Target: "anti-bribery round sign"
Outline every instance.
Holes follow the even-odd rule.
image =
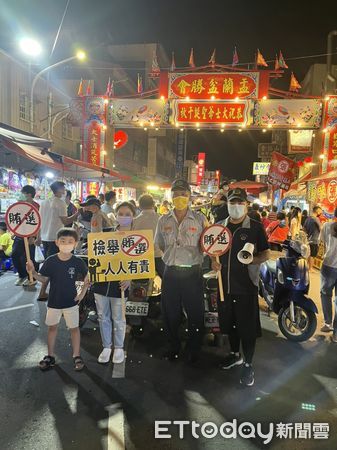
[[[220,256],[226,253],[230,248],[232,241],[232,234],[228,228],[220,224],[215,224],[206,228],[203,232],[201,236],[201,247],[204,252],[211,256]]]
[[[41,218],[39,212],[32,204],[25,202],[17,202],[9,207],[6,213],[5,219],[8,229],[15,235],[21,237],[26,237],[35,236],[39,230],[41,225]]]

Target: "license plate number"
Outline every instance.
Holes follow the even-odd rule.
[[[207,312],[209,313],[205,313],[204,322],[206,328],[217,328],[219,327],[218,314],[219,313],[213,312]]]
[[[148,312],[149,304],[145,302],[135,302],[127,301],[126,304],[126,315],[141,316],[147,316]]]

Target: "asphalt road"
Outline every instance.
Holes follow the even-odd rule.
[[[293,344],[279,334],[275,319],[261,310],[263,336],[258,342],[254,363],[256,379],[253,388],[242,388],[239,383],[239,368],[225,373],[218,369],[217,365],[226,349],[205,345],[199,367],[191,368],[183,360],[172,363],[159,359],[165,341],[162,333],[156,328],[145,340],[126,339],[127,362],[119,367],[98,364],[97,359],[101,346],[97,324],[89,320],[82,332],[82,355],[86,363],[86,369],[80,373],[75,372],[72,365],[70,339],[64,324],[60,327],[57,345],[57,367],[43,374],[36,365],[46,353],[46,328],[44,324],[46,305],[35,301],[37,294],[14,286],[16,275],[9,273],[0,278],[0,315],[1,337],[0,366],[0,449],[12,450],[105,449],[216,449],[220,448],[243,449],[265,448],[282,449],[337,449],[337,345],[331,344],[327,336],[318,333],[310,341],[303,344]],[[239,432],[236,439],[225,438],[219,433],[213,438],[205,437],[207,429],[196,431],[199,438],[193,437],[190,424],[184,427],[184,439],[180,439],[178,425],[164,425],[169,429],[164,434],[171,434],[171,439],[155,439],[155,421],[195,421],[201,425],[210,421],[218,425],[235,420],[240,424],[247,421],[255,427],[260,421],[264,433],[274,423],[274,436],[270,444],[265,445],[256,431],[256,437],[246,438]],[[304,439],[300,433],[291,439],[276,438],[276,424],[281,422],[286,424],[305,423],[313,431],[314,423],[329,423],[329,439]],[[318,275],[314,273],[311,292],[318,303]],[[36,321],[39,327],[29,322]]]

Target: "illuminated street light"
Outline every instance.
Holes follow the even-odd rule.
[[[33,134],[34,128],[34,124],[33,120],[34,114],[34,105],[33,98],[35,86],[38,80],[42,74],[65,63],[69,62],[76,59],[83,60],[87,57],[84,51],[78,51],[77,54],[71,57],[65,59],[46,67],[36,74],[32,82],[30,94],[30,130]]]
[[[31,38],[22,38],[19,43],[19,44],[21,51],[29,56],[37,56],[42,53],[42,48],[39,42]]]

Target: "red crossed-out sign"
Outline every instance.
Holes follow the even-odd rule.
[[[134,234],[134,235],[123,238],[121,245],[121,249],[126,255],[131,256],[138,256],[143,254],[148,250],[149,246],[149,242],[145,236],[137,234]]]
[[[8,229],[15,235],[21,237],[28,237],[36,235],[40,228],[41,224],[41,218],[38,210],[34,206],[29,203],[23,202],[17,202],[9,207],[6,213],[5,219]]]
[[[220,256],[226,253],[229,249],[231,245],[232,241],[232,234],[228,228],[220,224],[215,224],[206,228],[203,232],[201,236],[201,247],[204,252],[211,256]]]

